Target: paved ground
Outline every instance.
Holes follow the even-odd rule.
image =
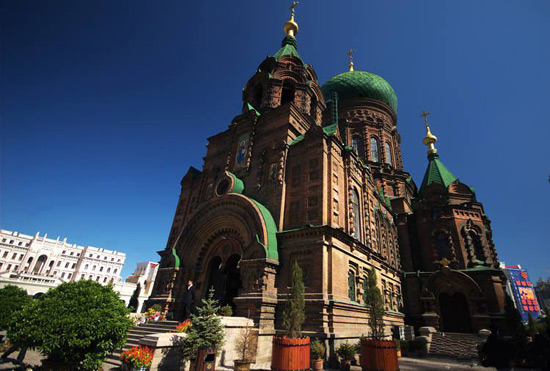
[[[480,366],[475,362],[469,361],[459,361],[447,358],[436,357],[416,358],[402,357],[399,361],[401,371],[417,370],[428,371],[462,370],[477,370],[492,371],[497,370],[494,368],[487,368]],[[18,365],[15,362],[19,352],[15,352],[10,355],[8,359],[0,361],[0,370],[14,370]],[[39,365],[42,357],[39,353],[31,350],[29,350],[26,355],[24,361],[28,365]],[[357,366],[352,366],[352,371],[359,371],[362,369]],[[514,368],[518,371],[521,370],[526,371],[530,369],[524,369]]]

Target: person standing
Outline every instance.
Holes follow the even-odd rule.
[[[185,314],[184,319],[189,319],[191,314],[194,314],[195,310],[195,288],[192,280],[189,280],[187,285],[187,289],[185,293],[184,294],[183,301],[185,308]]]

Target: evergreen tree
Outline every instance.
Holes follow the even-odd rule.
[[[517,341],[523,341],[526,336],[526,332],[521,317],[521,315],[514,305],[512,298],[508,295],[506,295],[505,300],[505,316],[508,327],[509,332],[513,337]]]
[[[301,329],[305,319],[304,284],[302,270],[295,260],[292,273],[291,287],[283,314],[283,325],[286,331],[286,335],[291,338],[301,337]]]
[[[533,337],[536,335],[537,331],[537,325],[534,319],[530,313],[528,313],[528,318],[527,331],[529,335],[529,336]]]
[[[385,314],[383,299],[377,284],[376,270],[373,266],[367,277],[367,279],[363,296],[365,306],[369,308],[369,326],[371,329],[371,337],[376,340],[381,340],[385,337],[384,324],[384,312]]]
[[[212,347],[221,350],[224,343],[225,332],[224,327],[221,321],[221,317],[217,315],[219,308],[217,300],[214,299],[214,289],[210,287],[208,298],[202,300],[203,305],[197,308],[198,315],[191,314],[191,325],[187,332],[187,337],[183,342],[183,354],[185,359],[195,360],[197,356],[197,352],[200,347]]]
[[[129,301],[128,308],[132,310],[132,312],[136,312],[138,308],[139,304],[138,298],[139,298],[140,293],[141,289],[141,285],[142,284],[138,283]]]

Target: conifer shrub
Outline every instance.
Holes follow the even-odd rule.
[[[128,308],[129,308],[131,312],[136,312],[139,305],[139,297],[141,290],[141,284],[137,283],[136,287],[129,301]]]
[[[51,289],[40,298],[31,302],[16,314],[8,330],[8,335],[15,345],[30,347],[36,347],[42,354],[46,355],[48,361],[64,363],[78,362],[83,370],[97,370],[108,355],[125,344],[127,333],[132,323],[128,316],[129,311],[117,293],[109,286],[103,286],[95,281],[87,280],[82,280],[77,282],[68,282]]]
[[[21,310],[27,304],[32,300],[28,295],[25,290],[13,285],[8,285],[0,289],[0,329],[5,330],[7,329],[12,320],[14,315]]]
[[[378,287],[377,282],[376,271],[373,266],[367,277],[363,297],[365,305],[369,310],[369,319],[368,323],[371,330],[371,337],[376,340],[383,340],[385,336],[384,325],[384,313],[385,313],[382,295]]]
[[[301,337],[301,333],[302,325],[305,320],[305,312],[304,289],[303,274],[299,265],[295,260],[292,270],[291,288],[287,299],[285,309],[283,313],[283,326],[286,332],[286,336],[290,338],[296,338]]]
[[[202,300],[202,306],[197,308],[198,315],[191,314],[191,325],[187,331],[187,336],[183,341],[182,346],[183,355],[184,359],[195,360],[197,356],[198,349],[202,347],[211,347],[220,350],[224,343],[225,334],[224,327],[221,321],[221,317],[217,315],[219,308],[218,303],[214,298],[214,289],[211,288],[207,299]]]

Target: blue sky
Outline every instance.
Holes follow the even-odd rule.
[[[72,242],[126,252],[128,257],[123,276],[130,274],[138,261],[159,259],[155,252],[164,249],[179,193],[179,182],[189,166],[201,167],[207,137],[225,129],[241,108],[241,90],[265,56],[278,51],[290,1],[145,1],[1,0],[0,4],[1,50],[0,227],[33,235],[37,231]],[[398,127],[401,134],[404,166],[420,184],[426,165],[423,124],[418,115],[425,108],[432,112],[431,121],[441,159],[461,181],[473,186],[491,221],[500,260],[528,268],[533,279],[550,276],[550,247],[548,242],[550,194],[549,163],[550,9],[550,1],[473,0],[453,1],[339,1],[301,0],[297,10],[299,52],[306,62],[313,65],[321,82],[347,69],[346,50],[356,48],[355,67],[377,73],[391,82],[399,98]]]

